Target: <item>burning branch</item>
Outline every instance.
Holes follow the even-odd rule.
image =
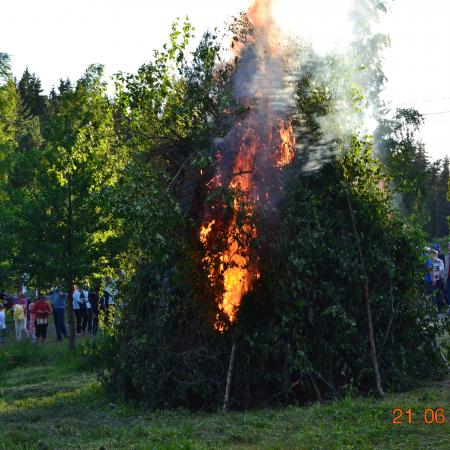
[[[224,213],[228,208],[225,204],[210,206],[204,213],[204,220],[198,237],[208,254],[203,261],[209,268],[209,280],[222,280],[223,294],[217,301],[221,311],[227,315],[230,322],[234,321],[243,296],[251,290],[252,284],[259,276],[257,258],[253,257],[250,248],[251,241],[257,236],[257,230],[251,219],[256,209],[263,204],[270,205],[273,194],[279,195],[282,189],[278,171],[293,160],[296,142],[287,107],[291,98],[286,71],[286,48],[274,39],[281,34],[271,16],[271,0],[255,0],[243,21],[242,30],[234,30],[233,55],[239,58],[234,76],[235,96],[245,114],[236,118],[236,122],[221,144],[220,158],[217,162],[216,173],[207,185],[207,189],[225,188],[239,192],[240,199],[234,199],[232,214]],[[217,256],[218,264],[214,264],[214,250],[218,247],[223,248]],[[239,218],[243,212],[249,219],[243,226]],[[223,330],[223,324],[218,323],[215,328]],[[217,245],[220,238],[223,244]]]

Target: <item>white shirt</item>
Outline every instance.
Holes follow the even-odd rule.
[[[73,309],[80,309],[79,303],[80,293],[79,289],[75,289],[73,295]]]
[[[82,292],[83,292],[85,301],[87,304],[88,300],[88,292],[84,290],[82,291],[81,291],[77,288],[74,292],[73,295],[73,308],[75,309],[79,309],[80,307],[80,300],[81,292]]]
[[[1,312],[0,310],[0,330],[2,329],[6,329],[5,313],[3,309]]]
[[[440,258],[436,257],[434,258],[433,259],[433,264],[434,276],[436,280],[439,279],[444,279],[444,264],[442,260]]]
[[[115,285],[114,281],[107,285],[106,284],[105,291],[110,295],[109,300],[109,305],[115,305],[115,297],[117,296],[118,292],[116,288],[115,289]]]
[[[89,292],[84,290],[83,292],[84,292],[86,300],[86,305],[87,309],[91,309],[91,305],[89,301]]]

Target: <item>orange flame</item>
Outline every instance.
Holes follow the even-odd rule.
[[[254,0],[247,13],[248,18],[256,29],[267,29],[271,27],[273,21],[272,16],[273,0]]]
[[[235,322],[236,313],[243,296],[250,291],[254,280],[260,277],[256,262],[251,258],[249,242],[258,235],[255,225],[245,224],[239,226],[237,218],[243,207],[251,217],[253,208],[260,202],[260,196],[263,202],[270,202],[270,192],[274,184],[272,178],[276,178],[276,172],[293,161],[295,146],[295,135],[291,122],[283,117],[282,113],[273,111],[269,93],[262,89],[255,91],[247,98],[241,98],[248,110],[247,117],[234,125],[238,138],[232,145],[237,149],[228,177],[221,168],[207,185],[210,190],[225,183],[232,189],[240,192],[243,202],[234,201],[231,218],[225,220],[218,215],[217,208],[205,214],[205,222],[200,231],[199,239],[205,248],[214,247],[214,239],[216,234],[223,230],[226,237],[226,248],[219,256],[219,268],[215,267],[211,256],[205,257],[203,261],[208,268],[210,280],[217,279],[217,274],[221,276],[223,281],[223,294],[218,301],[220,310],[227,315],[230,322]],[[254,27],[255,36],[237,44],[235,37],[232,47],[235,54],[245,54],[245,46],[252,45],[260,38],[262,44],[255,50],[261,61],[259,67],[260,73],[267,74],[270,70],[271,61],[266,58],[283,58],[282,52],[274,42],[274,34],[278,32],[271,15],[272,0],[255,0],[246,15]],[[215,326],[219,331],[224,331],[224,326],[218,321]],[[262,107],[264,114],[256,114]]]
[[[215,219],[213,219],[208,225],[201,228],[200,235],[200,240],[202,244],[206,244],[208,235],[209,235],[212,229],[212,227],[215,223]]]
[[[293,128],[291,124],[285,124],[283,120],[279,119],[279,130],[280,143],[278,146],[276,153],[275,163],[277,167],[281,167],[287,165],[291,163],[294,157],[295,139]]]

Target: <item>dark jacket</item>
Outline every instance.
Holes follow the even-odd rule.
[[[88,300],[91,306],[92,314],[97,315],[98,315],[99,309],[99,295],[97,291],[89,291],[88,296]]]

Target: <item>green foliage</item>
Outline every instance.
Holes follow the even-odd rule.
[[[10,268],[10,261],[8,260],[11,254],[12,246],[11,238],[8,232],[8,225],[14,216],[9,206],[9,202],[10,198],[8,194],[10,177],[10,171],[12,170],[14,153],[18,146],[16,134],[16,124],[18,116],[19,104],[20,104],[14,81],[10,69],[9,58],[7,54],[0,53],[0,280],[4,281],[8,279],[8,272]]]
[[[448,449],[449,421],[442,425],[427,425],[423,423],[423,411],[428,408],[445,408],[446,412],[450,406],[450,396],[447,380],[423,386],[419,390],[390,396],[384,401],[356,398],[349,396],[337,401],[303,407],[293,406],[275,409],[266,408],[255,411],[220,413],[192,413],[186,410],[166,411],[153,411],[118,402],[113,403],[107,399],[95,378],[89,371],[61,370],[61,361],[73,357],[63,344],[47,344],[41,348],[53,362],[44,366],[19,366],[0,377],[0,449],[18,449],[100,448],[167,449],[290,449],[402,449],[407,445],[414,448]],[[405,409],[412,408],[414,421],[411,425],[391,426],[392,410],[399,407]]]
[[[351,197],[365,259],[377,348],[384,383],[389,390],[403,389],[419,379],[434,375],[445,368],[435,338],[444,331],[434,319],[435,313],[425,300],[420,288],[421,278],[420,254],[424,241],[420,229],[406,220],[393,205],[379,163],[372,159],[370,142],[360,142],[354,139],[350,147],[343,155],[317,173],[304,176],[294,172],[286,190],[287,197],[280,214],[280,225],[261,237],[260,245],[264,249],[260,282],[242,305],[238,321],[243,341],[240,346],[240,361],[236,369],[237,374],[245,374],[254,402],[277,395],[277,400],[292,401],[308,393],[311,401],[314,397],[310,376],[314,378],[323,395],[335,395],[350,388],[367,392],[372,390],[373,378],[370,360],[366,313],[363,301],[363,282],[365,275],[360,263],[346,197],[348,192]],[[246,385],[242,379],[235,382],[240,396],[246,395],[239,388]]]
[[[386,117],[382,119],[375,133],[378,150],[392,180],[392,187],[396,194],[397,203],[406,215],[410,216],[423,225],[425,230],[431,238],[444,236],[448,234],[448,218],[450,211],[450,204],[447,198],[449,181],[448,159],[434,161],[430,162],[422,142],[418,139],[417,135],[423,123],[423,118],[415,109],[397,109],[391,118]]]
[[[57,280],[80,279],[109,271],[119,265],[119,255],[125,248],[120,233],[120,225],[111,214],[107,200],[108,191],[116,184],[127,153],[117,144],[112,105],[106,94],[106,86],[102,78],[103,66],[91,65],[74,87],[68,82],[61,81],[59,94],[53,92],[44,111],[38,78],[26,71],[19,84],[18,92],[10,79],[0,89],[0,96],[8,96],[1,111],[2,119],[0,127],[9,125],[8,134],[4,133],[2,148],[3,173],[2,228],[1,238],[6,238],[2,247],[3,279],[20,279],[24,272],[29,273],[33,284],[44,288]]]
[[[86,370],[90,367],[89,363],[81,358],[82,352],[81,347],[74,352],[69,352],[66,345],[58,344],[48,344],[41,346],[34,344],[27,340],[19,343],[15,342],[12,334],[8,340],[8,344],[4,346],[0,347],[0,378],[6,379],[10,373],[18,369],[34,369],[57,366],[60,372],[65,374],[80,370]]]
[[[45,98],[42,94],[41,82],[35,74],[31,74],[27,68],[26,68],[17,86],[20,97],[24,105],[32,116],[43,116],[46,104]]]
[[[113,247],[117,232],[116,222],[106,207],[105,196],[108,189],[116,184],[118,173],[122,167],[124,154],[116,144],[112,108],[105,92],[105,84],[102,79],[103,67],[96,65],[91,65],[73,89],[68,87],[49,103],[49,115],[44,132],[48,144],[46,148],[45,172],[41,174],[39,181],[47,201],[46,215],[57,219],[54,227],[45,227],[55,233],[55,241],[59,247],[52,254],[52,266],[60,267],[63,271],[57,275],[66,279],[70,264],[74,278],[79,279],[93,273],[102,271],[114,263],[115,251],[111,256],[109,242]],[[72,254],[70,259],[67,254],[67,239],[70,231],[72,242]],[[71,197],[70,207],[68,203],[69,193]]]
[[[160,52],[155,52],[153,61],[141,67],[136,75],[119,75],[117,79],[117,120],[119,134],[132,157],[124,169],[124,176],[111,192],[112,206],[115,215],[123,220],[124,229],[130,240],[129,258],[137,265],[137,276],[129,288],[129,299],[124,319],[105,356],[110,374],[110,388],[126,398],[142,398],[154,407],[171,407],[189,404],[192,408],[209,407],[218,401],[225,368],[219,351],[213,347],[216,340],[223,341],[212,328],[217,307],[207,280],[207,274],[201,268],[202,253],[198,247],[199,210],[205,196],[199,182],[209,179],[213,157],[210,144],[213,138],[225,134],[230,125],[230,117],[236,114],[237,107],[230,93],[233,66],[221,62],[217,35],[205,33],[188,64],[186,47],[192,31],[188,22],[178,32],[175,23],[169,44]]]
[[[428,165],[427,174],[429,179],[428,192],[427,215],[428,222],[425,228],[431,238],[448,236],[449,232],[450,203],[449,198],[449,181],[450,183],[449,160],[447,156],[442,160],[437,160]],[[445,243],[443,248],[447,247]]]
[[[420,216],[424,212],[423,207],[428,198],[429,190],[429,177],[427,172],[428,160],[423,145],[417,141],[416,135],[423,122],[423,117],[414,109],[398,109],[392,119],[383,118],[376,132],[376,137],[379,144],[380,152],[393,180],[394,188],[401,196],[400,204],[406,214]]]
[[[215,76],[220,48],[215,35],[206,33],[192,56],[192,63],[188,64],[187,46],[194,30],[187,20],[179,29],[177,21],[173,26],[170,41],[161,52],[155,51],[153,61],[142,66],[136,75],[118,74],[116,81],[116,126],[121,142],[129,151],[131,157],[127,162],[121,179],[116,187],[110,190],[111,205],[114,215],[122,220],[125,235],[131,237],[128,257],[133,265],[138,261],[160,261],[164,268],[174,259],[183,246],[186,229],[186,213],[191,209],[199,169],[209,165],[212,158],[208,144],[221,125],[218,121],[222,110],[229,99],[226,92],[228,66],[224,66],[220,72],[223,76]]]
[[[210,193],[205,186],[215,174],[214,138],[224,138],[232,125],[245,117],[248,109],[232,98],[234,64],[223,62],[217,33],[206,33],[191,56],[187,49],[194,32],[189,22],[174,23],[168,44],[134,74],[118,74],[115,80],[116,96],[108,98],[101,65],[90,65],[79,82],[61,81],[58,90],[42,99],[39,79],[26,71],[17,87],[10,73],[8,58],[0,53],[0,277],[11,282],[27,271],[39,288],[64,278],[68,289],[86,277],[93,278],[125,268],[132,281],[121,288],[125,306],[116,319],[104,320],[102,337],[82,345],[85,361],[101,370],[102,379],[115,397],[141,401],[151,408],[216,409],[223,399],[231,346],[237,345],[231,406],[244,409],[270,404],[308,402],[317,398],[330,398],[354,391],[371,393],[373,384],[363,287],[368,284],[379,363],[386,388],[390,390],[404,389],[421,379],[444,373],[444,359],[436,342],[446,326],[434,320],[435,312],[420,292],[421,275],[420,256],[425,237],[418,226],[429,192],[430,174],[435,174],[435,199],[445,196],[448,180],[448,162],[430,168],[426,155],[415,134],[423,119],[413,110],[399,110],[392,120],[382,120],[377,135],[386,165],[374,159],[371,138],[356,138],[359,115],[370,101],[381,114],[378,96],[384,81],[379,52],[388,44],[386,37],[372,32],[371,21],[385,10],[385,1],[360,0],[355,12],[363,17],[350,64],[344,57],[311,55],[296,76],[293,122],[303,143],[294,163],[279,174],[285,196],[251,216],[237,190],[222,188]],[[221,279],[213,280],[206,266],[223,264],[219,256],[227,237],[207,251],[198,242],[205,205],[216,205],[226,213],[233,201],[243,205],[236,221],[241,228],[257,225],[258,236],[249,249],[257,257],[260,276],[241,304],[236,323],[219,332],[215,327],[219,311],[217,303],[223,291]],[[2,355],[11,368],[45,360],[46,352],[23,347],[22,352]],[[402,210],[395,208],[389,184],[392,179],[396,192],[403,194]],[[436,212],[436,229],[441,230],[445,210]],[[357,253],[359,242],[364,250],[365,265]],[[352,226],[352,214],[357,222],[357,237]],[[239,20],[233,31],[239,36]],[[63,398],[57,395],[51,401],[57,403]]]
[[[207,34],[188,65],[182,56],[186,39],[176,33],[163,53],[156,53],[154,62],[141,67],[137,75],[119,76],[117,98],[119,133],[133,156],[113,194],[115,213],[122,218],[130,236],[138,273],[129,287],[129,300],[123,321],[104,349],[109,389],[121,398],[141,400],[153,408],[181,407],[215,409],[223,399],[231,343],[238,344],[232,386],[232,407],[247,408],[265,404],[312,401],[319,390],[324,398],[354,390],[372,392],[373,381],[367,326],[367,314],[363,299],[363,280],[367,277],[374,318],[375,336],[382,374],[388,389],[400,389],[443,370],[444,364],[434,339],[444,330],[430,318],[434,312],[421,295],[420,253],[424,240],[419,227],[405,219],[393,203],[384,166],[372,157],[371,139],[344,138],[337,115],[329,114],[343,112],[339,100],[344,99],[347,110],[360,108],[364,101],[359,88],[350,86],[351,70],[339,81],[335,69],[346,63],[337,57],[314,62],[301,71],[297,85],[294,124],[299,130],[305,147],[293,166],[284,174],[286,198],[280,203],[260,212],[257,218],[258,237],[251,250],[259,256],[261,275],[239,309],[237,323],[222,334],[213,328],[218,313],[217,302],[219,291],[201,262],[205,255],[197,240],[203,205],[215,201],[224,208],[235,195],[231,192],[213,192],[209,199],[201,188],[212,177],[214,164],[210,149],[213,136],[223,136],[236,118],[246,113],[233,101],[230,91],[233,67],[220,64],[216,41]],[[347,199],[351,199],[367,264],[366,270],[360,264]],[[328,154],[322,168],[305,176],[305,154],[312,160],[321,146]],[[323,119],[327,119],[335,140],[323,143]]]
[[[422,271],[420,256],[424,241],[420,228],[405,219],[392,202],[382,165],[372,158],[371,141],[353,138],[337,157],[317,172],[304,176],[300,160],[291,168],[284,201],[279,207],[279,219],[274,221],[272,208],[261,213],[255,250],[260,257],[261,276],[241,305],[236,324],[223,335],[212,329],[215,315],[214,302],[203,286],[200,271],[189,277],[195,267],[189,251],[179,253],[172,272],[152,264],[142,267],[121,335],[111,348],[109,387],[128,398],[139,398],[154,408],[166,407],[213,408],[219,406],[225,387],[227,364],[232,341],[236,341],[237,349],[232,388],[232,406],[239,408],[257,407],[269,403],[301,402],[314,400],[316,387],[324,398],[340,395],[348,391],[372,392],[373,378],[369,349],[366,311],[363,300],[363,281],[367,275],[379,362],[385,386],[390,391],[413,386],[418,380],[445,372],[445,363],[435,339],[444,332],[444,324],[434,320],[435,312],[420,290]],[[360,265],[347,197],[351,197],[367,268]]]

